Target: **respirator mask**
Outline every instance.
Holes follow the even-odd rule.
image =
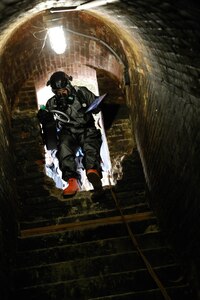
[[[74,100],[74,95],[72,94],[69,95],[65,94],[61,94],[63,95],[58,95],[56,96],[57,100],[57,105],[58,107],[61,111],[65,111],[68,107],[69,105],[73,104]]]

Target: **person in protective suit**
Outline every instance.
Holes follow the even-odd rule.
[[[77,151],[81,148],[83,155],[82,163],[86,172],[86,175],[89,181],[93,186],[94,190],[93,197],[102,195],[103,191],[101,180],[102,176],[100,150],[102,144],[101,131],[95,127],[95,121],[92,114],[100,111],[99,107],[86,113],[88,108],[94,101],[97,97],[89,90],[83,86],[71,86],[72,77],[59,70],[58,72],[53,73],[47,83],[47,87],[50,85],[52,90],[55,95],[48,100],[46,104],[46,110],[39,110],[37,115],[41,124],[44,119],[44,114],[53,114],[56,121],[58,139],[57,140],[57,151],[56,155],[59,162],[59,167],[62,172],[62,179],[68,182],[68,186],[63,191],[63,196],[67,197],[75,195],[80,188],[80,175],[77,171],[76,156]]]

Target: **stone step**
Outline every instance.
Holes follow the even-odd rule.
[[[83,202],[84,203],[92,203],[91,198],[91,191],[80,191],[73,197],[67,199],[63,199],[62,190],[59,189],[55,190],[55,196],[49,195],[46,189],[46,196],[44,193],[44,187],[40,187],[42,188],[37,188],[37,191],[25,191],[30,195],[23,196],[22,205],[22,213],[24,208],[31,207],[35,207],[33,206],[39,204],[43,207],[52,207],[53,205],[57,206],[62,205],[79,205]],[[144,189],[136,189],[133,185],[130,191],[118,191],[114,192],[118,200],[120,205],[147,203],[145,198],[145,194]],[[105,187],[105,196],[99,202],[111,206],[115,203],[110,189]],[[42,194],[40,196],[40,190]]]
[[[125,225],[121,222],[116,224],[102,224],[98,226],[96,225],[91,226],[77,230],[75,226],[70,228],[69,230],[63,230],[56,232],[49,232],[46,234],[42,234],[19,237],[18,250],[20,251],[24,251],[38,249],[55,246],[55,245],[59,246],[68,244],[72,244],[85,242],[96,241],[102,239],[115,238],[119,238],[127,235],[127,229]],[[129,222],[129,225],[134,235],[142,234],[152,230],[149,228],[156,228],[157,231],[157,221],[155,217],[137,222]]]
[[[162,294],[160,289],[155,289],[153,290],[149,290],[142,292],[132,292],[115,295],[116,294],[101,297],[97,297],[88,299],[89,300],[163,300],[164,298],[163,294]],[[193,293],[190,289],[188,285],[182,285],[174,287],[166,288],[166,291],[170,298],[170,299],[177,300],[182,299],[180,300],[196,299],[193,297],[195,297]]]
[[[44,300],[48,299],[68,299],[72,300],[83,299],[89,299],[97,297],[104,297],[109,295],[113,295],[135,292],[142,292],[157,289],[157,285],[146,269],[134,270],[130,270],[108,273],[96,272],[97,274],[93,276],[87,277],[83,275],[76,279],[68,280],[68,273],[66,272],[64,278],[59,278],[60,268],[57,273],[58,281],[49,283],[45,282],[38,285],[34,285],[15,290],[15,296],[21,300],[27,299],[31,300],[40,298]],[[173,265],[167,265],[163,267],[155,267],[154,269],[165,288],[174,288],[182,285],[182,286],[186,285],[185,281],[180,279],[180,272],[177,268],[177,266],[172,264]],[[123,262],[119,265],[123,266]],[[105,272],[106,269],[102,270]]]
[[[21,220],[20,225],[20,229],[22,230],[26,229],[52,225],[54,224],[58,224],[71,223],[79,221],[79,222],[87,220],[106,218],[109,218],[120,215],[120,213],[116,206],[112,208],[103,209],[102,206],[97,204],[88,206],[63,206],[61,205],[57,207],[53,206],[52,208],[48,209],[38,208],[37,213],[32,209],[29,215],[27,210],[27,215]],[[128,206],[123,208],[123,215],[129,215],[139,213],[147,212],[150,210],[146,204],[142,204],[134,205]]]
[[[25,287],[35,285],[68,280],[73,280],[82,277],[90,277],[115,273],[140,270],[145,268],[144,263],[137,251],[132,250],[119,253],[111,253],[105,254],[105,252],[100,255],[95,252],[91,253],[91,251],[81,258],[73,257],[71,259],[67,257],[65,261],[58,257],[56,262],[52,261],[46,265],[43,261],[40,266],[38,265],[20,268],[16,269],[15,274],[15,281],[18,287]],[[174,257],[170,254],[169,249],[163,248],[158,249],[144,250],[143,253],[153,268],[163,266],[175,265]],[[176,276],[173,280],[180,279],[180,272],[178,272],[176,267]]]
[[[56,244],[49,248],[47,240],[47,248],[41,248],[33,250],[21,251],[17,252],[17,257],[18,267],[25,267],[37,265],[43,265],[57,262],[62,261],[66,261],[74,259],[80,259],[87,256],[93,256],[95,252],[96,256],[112,254],[123,253],[126,251],[133,251],[135,248],[129,236],[123,236],[121,237],[110,238],[73,244],[64,244],[59,246]],[[153,232],[142,234],[135,237],[140,248],[145,251],[154,249],[156,253],[161,250],[162,253],[168,250],[167,256],[170,255],[171,256],[169,247],[166,243],[161,233],[157,231]]]

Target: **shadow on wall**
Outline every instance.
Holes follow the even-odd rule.
[[[101,107],[102,114],[103,116],[103,120],[105,131],[109,130],[112,126],[113,125],[115,120],[125,119],[129,119],[129,111],[126,104],[107,103],[104,102]]]

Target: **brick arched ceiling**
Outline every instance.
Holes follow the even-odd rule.
[[[199,40],[191,36],[188,42],[186,37],[192,32],[198,35],[198,29],[196,25],[199,16],[192,4],[197,2],[193,0],[189,4],[184,1],[168,1],[162,2],[154,0],[148,1],[109,1],[67,1],[58,0],[38,1],[40,0],[31,1],[3,0],[0,6],[0,26],[1,34],[0,51],[1,57],[0,68],[0,77],[8,99],[12,102],[21,86],[26,80],[31,78],[38,82],[44,79],[55,69],[63,67],[75,74],[87,71],[87,77],[90,69],[86,68],[87,64],[110,72],[116,76],[121,83],[123,79],[123,68],[128,66],[133,85],[138,83],[143,87],[140,93],[145,94],[145,86],[159,84],[160,81],[172,84],[176,75],[172,68],[177,64],[177,72],[182,73],[182,82],[177,81],[175,90],[177,95],[181,89],[191,92],[184,83],[188,81],[188,73],[193,65],[189,57],[183,61],[186,51],[192,55]],[[39,31],[46,27],[43,18],[53,8],[64,7],[69,10],[65,13],[60,13],[67,28],[87,34],[97,39],[89,41],[78,35],[74,35],[74,44],[82,43],[82,49],[77,64],[72,43],[70,49],[65,55],[56,58],[47,49],[47,45],[43,48],[44,36],[45,32]],[[81,7],[85,3],[91,5],[100,3],[95,8],[80,11],[76,9]],[[97,42],[98,39],[107,44],[115,51],[115,55],[101,43]],[[196,84],[193,84],[192,93],[196,93]],[[181,21],[183,18],[185,26],[182,31]],[[193,21],[189,20],[192,14]],[[104,2],[108,5],[101,5]]]
[[[1,69],[5,71],[1,74],[2,82],[5,88],[5,92],[12,106],[18,93],[23,85],[29,80],[33,80],[37,88],[45,85],[51,73],[61,69],[76,78],[88,79],[103,73],[108,74],[107,87],[109,82],[110,91],[115,84],[123,86],[124,82],[124,76],[128,69],[128,64],[122,41],[123,35],[119,40],[119,35],[117,31],[109,26],[109,22],[90,13],[82,11],[72,11],[60,13],[51,13],[50,10],[45,10],[34,15],[11,31],[2,54]],[[47,35],[47,30],[51,24],[62,24],[65,30],[65,35],[68,43],[67,48],[64,54],[58,55],[51,49]]]

